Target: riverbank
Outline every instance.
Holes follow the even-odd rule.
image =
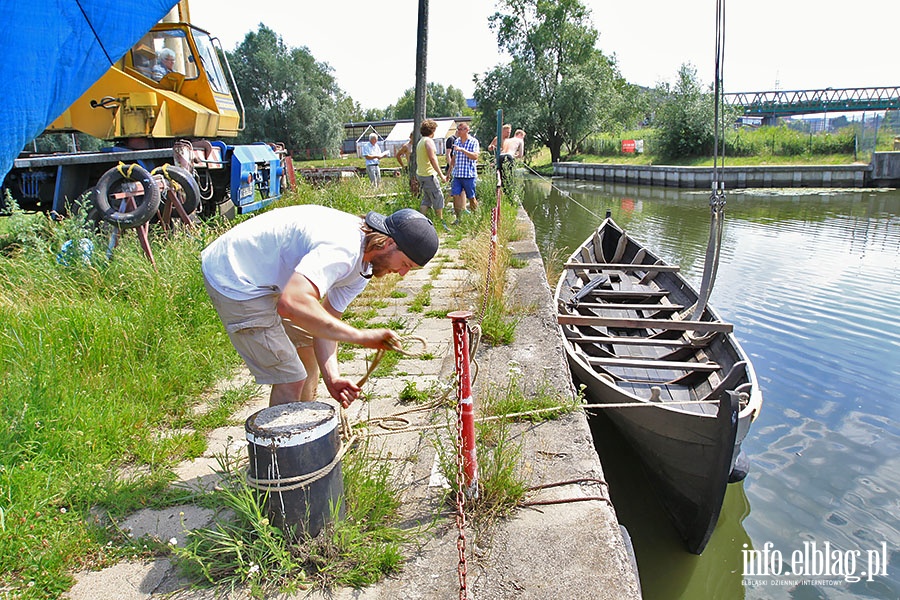
[[[560,502],[537,507],[517,509],[510,518],[499,519],[489,528],[467,531],[467,583],[474,598],[566,598],[639,599],[638,583],[612,506],[607,501],[587,498],[608,498],[603,473],[583,412],[574,412],[552,421],[513,424],[513,440],[522,447],[519,468],[530,487],[580,479],[586,481],[530,492],[527,500]],[[411,428],[399,433],[370,436],[369,442],[378,446],[373,454],[389,457],[403,489],[403,516],[411,521],[435,521],[435,525],[407,551],[408,559],[398,575],[362,590],[344,589],[294,594],[291,598],[425,599],[455,596],[459,588],[458,532],[442,501],[444,489],[430,486],[436,453],[427,436],[413,428],[431,421],[433,415],[423,412],[411,416]],[[371,421],[406,410],[399,401],[399,392],[411,382],[421,387],[448,380],[455,373],[449,319],[430,315],[479,305],[469,271],[460,263],[458,250],[443,246],[433,264],[441,268],[416,270],[398,283],[399,294],[377,312],[382,319],[403,318],[408,332],[425,339],[431,359],[404,359],[390,375],[372,378],[367,385],[368,401],[355,403],[350,412],[351,422]],[[518,268],[510,269],[507,296],[525,308],[516,331],[516,341],[508,346],[480,346],[474,356],[477,367],[474,392],[475,404],[493,386],[509,386],[513,376],[527,395],[546,388],[563,397],[572,397],[573,388],[554,322],[555,312],[531,222],[521,208],[516,222],[524,234],[510,247]],[[247,597],[247,592],[216,589],[191,590],[167,557],[150,560],[124,561],[101,571],[79,573],[69,599],[145,599],[171,594],[182,598]],[[212,510],[183,504],[163,510],[143,510],[131,516],[121,525],[135,535],[183,543],[186,528],[207,527],[215,518]],[[235,424],[212,431],[204,456],[177,466],[178,485],[203,487],[216,484],[216,455],[226,451],[246,453],[243,426]],[[427,314],[410,310],[410,303],[426,285],[430,285],[431,309]],[[231,417],[236,424],[266,405],[263,393]],[[344,363],[345,375],[356,378],[367,371],[363,357]],[[250,379],[243,370],[218,393]],[[320,400],[328,394],[320,387]]]
[[[900,152],[875,152],[871,164],[833,165],[807,165],[723,166],[718,171],[718,181],[724,183],[727,189],[763,188],[829,188],[896,187],[900,182]],[[677,166],[558,162],[552,164],[553,176],[571,179],[672,187],[710,189],[714,178],[714,168],[704,166]]]

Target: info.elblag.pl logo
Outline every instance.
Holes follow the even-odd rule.
[[[843,551],[833,546],[827,541],[820,544],[813,541],[805,541],[801,549],[792,550],[789,556],[774,548],[774,544],[766,541],[761,550],[750,549],[747,544],[743,544],[743,577],[783,577],[827,579],[833,581],[837,578],[846,582],[855,583],[864,578],[870,582],[876,577],[886,577],[888,560],[887,542],[882,542],[880,547],[868,550],[851,550]],[[805,579],[794,583],[815,583]],[[757,580],[750,585],[766,584]]]

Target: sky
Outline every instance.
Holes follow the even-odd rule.
[[[841,11],[826,10],[821,0],[725,0],[726,21],[723,75],[724,92],[898,86],[900,82],[896,25],[900,20],[900,0],[866,0],[842,6]],[[280,2],[249,3],[236,0],[189,0],[192,23],[218,37],[229,52],[262,23],[277,33],[288,47],[306,47],[317,61],[329,64],[339,87],[363,107],[383,109],[397,101],[405,90],[414,87],[418,0],[390,0],[386,2],[343,0],[334,3]],[[608,56],[615,55],[620,72],[629,83],[652,87],[661,82],[675,82],[681,64],[693,65],[702,84],[712,84],[715,61],[715,0],[583,0],[599,33],[597,47]],[[488,17],[497,10],[494,0],[433,0],[429,2],[427,81],[461,89],[466,99],[473,96],[475,74],[483,74],[509,59],[498,51],[496,36],[488,27]]]

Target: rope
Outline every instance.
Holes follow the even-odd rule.
[[[391,342],[391,348],[392,350],[408,357],[418,358],[425,354],[427,347],[427,342],[424,338],[417,336],[407,336]],[[340,404],[340,415],[341,437],[347,441],[353,439],[352,431],[347,409]],[[377,367],[386,353],[385,349],[379,349],[376,353],[363,377],[358,381],[356,385],[361,388],[366,382],[372,373]],[[409,342],[419,342],[422,346],[422,350],[415,352],[409,350]],[[388,420],[390,416],[383,419]]]
[[[608,496],[588,496],[562,499],[526,501],[518,503],[518,506],[525,507],[587,501],[602,501],[612,507],[612,501]],[[579,478],[573,479],[530,487],[525,491],[536,491],[566,485],[581,483],[596,483],[604,487],[608,490],[609,487],[607,482],[598,478]]]
[[[137,165],[137,163],[133,163],[129,165],[119,162],[116,168],[119,173],[125,178],[132,181],[132,173],[134,169]]]
[[[562,195],[576,204],[593,216],[599,221],[602,221],[604,218],[576,200],[570,193],[554,185],[551,180],[543,176],[528,165],[523,163],[526,169],[536,176],[549,184],[554,189]]]
[[[578,404],[575,408],[586,409],[634,408],[641,407],[659,407],[671,405],[686,405],[717,404],[719,400],[697,400],[695,401],[635,402],[600,404]],[[419,431],[428,431],[446,428],[446,424],[440,424],[413,426],[402,428],[390,428],[383,425],[378,421],[382,419],[386,421],[395,421],[400,419],[394,419],[395,415],[384,417],[378,417],[364,423],[376,423],[387,431],[377,432],[365,432],[366,437],[376,437],[398,433],[407,433]],[[509,419],[565,410],[572,408],[572,405],[557,405],[559,406],[547,407],[526,411],[481,417],[475,419],[475,423],[483,423],[503,419]],[[438,406],[441,402],[435,402],[433,406]],[[414,411],[408,411],[400,414],[407,414]]]
[[[724,182],[720,180],[719,142],[720,128],[722,132],[722,167],[724,167],[724,122],[720,124],[720,119],[724,121],[723,97],[724,93],[722,89],[725,33],[724,20],[724,0],[717,0],[716,7],[715,79],[714,84],[714,161],[711,193],[709,202],[710,208],[710,230],[700,291],[697,302],[693,308],[693,320],[699,320],[706,307],[714,286],[719,263],[724,224],[725,195]],[[689,313],[692,309],[688,309],[683,314]]]
[[[391,342],[391,350],[399,353],[407,357],[418,358],[424,355],[427,349],[427,343],[424,338],[417,336],[407,336]],[[365,384],[369,377],[381,361],[387,351],[384,349],[378,349],[365,374],[357,383],[357,387],[361,387]],[[416,353],[409,350],[407,345],[411,340],[422,344],[422,349]]]
[[[249,486],[260,491],[273,492],[284,492],[306,487],[328,475],[340,462],[352,444],[345,444],[342,442],[338,451],[332,461],[323,467],[313,472],[292,477],[273,479],[253,478],[249,472],[249,466],[245,477],[246,481]]]

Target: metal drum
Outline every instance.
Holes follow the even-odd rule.
[[[319,402],[297,402],[266,408],[255,413],[246,420],[245,426],[250,462],[247,481],[257,490],[271,521],[293,538],[304,536],[314,537],[329,523],[344,516],[343,487],[340,459],[341,446],[338,411],[333,405]]]

